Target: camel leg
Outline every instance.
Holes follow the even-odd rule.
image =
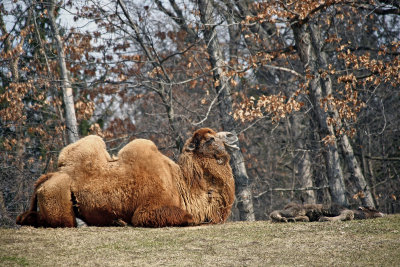
[[[287,223],[288,221],[288,219],[282,216],[281,212],[279,211],[281,210],[276,210],[272,212],[271,211],[270,215],[269,215],[273,223],[274,222],[283,222]]]
[[[41,222],[40,221],[40,217],[38,212],[36,211],[27,211],[19,215],[18,216],[16,219],[16,224],[24,226],[24,225],[28,226],[32,226],[37,227],[43,226]]]
[[[309,217],[305,216],[296,216],[298,217],[294,217],[294,222],[308,222],[310,221]]]
[[[170,206],[144,207],[142,206],[137,209],[134,214],[131,221],[133,226],[142,227],[155,227],[178,226],[185,226],[194,225],[194,221],[192,216],[181,208],[174,206]]]
[[[37,191],[37,197],[39,212],[39,221],[41,221],[43,225],[41,226],[58,227],[75,227],[76,225],[75,215],[73,209],[73,204],[71,199],[71,195],[70,184],[71,180],[69,176],[65,174],[61,173],[56,173],[53,177],[41,185],[41,186]]]
[[[329,217],[324,216],[319,219],[320,222],[329,221],[344,221],[353,220],[354,218],[354,212],[351,210],[342,210],[339,216]]]
[[[17,216],[16,220],[16,224],[24,226],[24,225],[37,227],[41,226],[39,213],[37,211],[37,193],[35,188],[35,191],[32,196],[29,210]]]

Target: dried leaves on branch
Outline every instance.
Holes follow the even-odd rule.
[[[99,0],[56,2],[54,11],[64,49],[66,66],[74,97],[74,107],[80,135],[97,134],[104,137],[110,150],[116,151],[135,136],[153,139],[164,153],[173,158],[177,156],[187,135],[195,129],[204,126],[220,129],[226,115],[233,116],[239,136],[254,195],[260,192],[274,192],[274,188],[294,188],[286,193],[266,194],[259,198],[257,216],[263,218],[275,204],[286,199],[300,199],[295,188],[322,188],[315,191],[319,200],[329,201],[326,160],[323,155],[327,145],[338,143],[348,137],[368,184],[372,189],[376,204],[388,209],[394,207],[392,194],[400,198],[400,186],[397,181],[400,166],[397,161],[377,161],[372,158],[396,158],[400,156],[398,135],[400,118],[398,113],[400,74],[399,6],[393,1],[304,0],[300,1],[204,1],[213,5],[210,13],[213,23],[203,23],[197,1],[157,1],[153,3],[130,1],[107,3]],[[57,153],[67,142],[67,127],[57,49],[52,35],[45,2],[21,0],[0,3],[0,155],[1,161],[0,190],[4,197],[4,206],[11,212],[19,212],[28,202],[28,194],[34,181],[41,173],[54,169]],[[210,42],[205,39],[206,30],[216,32],[211,41],[218,40],[221,53],[218,64],[220,78],[216,79],[209,51]],[[358,201],[364,193],[353,180],[349,167],[344,167],[347,199]],[[224,101],[226,85],[229,89],[233,109],[231,114],[221,114],[218,107]],[[296,43],[295,28],[309,32],[310,39],[300,38],[301,43]],[[309,169],[309,184],[304,184],[299,175]],[[316,109],[322,112],[323,121],[317,120]],[[316,96],[312,88],[321,88],[321,95]],[[305,56],[315,54],[315,60],[306,61]],[[339,155],[344,166],[348,160]],[[306,46],[313,51],[300,51]],[[323,131],[320,124],[326,124]]]

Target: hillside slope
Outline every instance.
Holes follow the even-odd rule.
[[[152,229],[125,227],[109,227],[105,228],[89,227],[74,229],[37,229],[29,227],[23,227],[19,229],[0,229],[0,266],[161,266],[274,266],[278,265],[289,266],[371,266],[398,266],[400,259],[400,215],[391,215],[386,217],[372,220],[342,222],[279,224],[267,221],[227,223],[223,225],[197,227]]]

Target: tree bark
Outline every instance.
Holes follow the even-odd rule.
[[[368,172],[370,176],[370,184],[372,185],[376,185],[376,178],[373,166],[372,167],[371,156],[372,139],[369,128],[368,126],[366,130],[367,132],[367,138],[368,142],[367,147],[367,153],[368,159],[366,159],[367,169],[368,167]],[[375,196],[376,196],[376,187],[374,186],[371,191],[372,195]]]
[[[297,48],[304,68],[312,78],[309,88],[311,101],[313,106],[313,111],[315,119],[318,123],[318,130],[321,139],[330,136],[336,136],[333,126],[327,123],[328,114],[321,108],[322,99],[332,93],[332,83],[329,75],[322,77],[318,70],[323,69],[327,69],[326,55],[321,49],[322,45],[321,34],[319,27],[310,21],[305,23],[294,23],[292,27]],[[343,172],[340,162],[337,142],[335,138],[323,148],[323,152],[332,201],[341,205],[347,206],[347,200],[345,194],[345,188]]]
[[[301,25],[293,26],[297,46],[298,46],[302,61],[308,69],[314,78],[311,83],[311,88],[310,93],[313,100],[314,110],[318,119],[320,127],[320,137],[324,137],[327,135],[336,136],[333,126],[327,124],[327,113],[320,107],[322,99],[333,93],[332,84],[329,74],[324,78],[320,76],[321,69],[326,70],[328,65],[325,52],[323,52],[321,48],[323,44],[319,27],[311,22]],[[363,206],[375,207],[371,191],[365,179],[358,161],[356,158],[348,136],[344,133],[340,139],[339,143],[345,156],[345,160],[353,179],[360,193],[359,197]],[[336,138],[335,141],[329,145],[328,149],[325,153],[325,158],[330,162],[336,162],[336,167],[330,170],[331,164],[327,165],[329,182],[331,186],[331,193],[334,192],[332,196],[333,201],[339,201],[340,204],[344,204],[347,202],[343,202],[344,186],[343,172],[342,172],[338,156]],[[337,111],[328,109],[330,113],[334,118],[339,128],[343,125]],[[332,180],[331,177],[337,177]]]
[[[349,139],[347,135],[343,135],[341,139],[341,144],[344,155],[353,179],[354,179],[355,183],[360,194],[359,197],[363,206],[367,206],[375,208],[375,204],[373,198],[370,187],[367,183],[357,159],[354,154],[354,152]]]
[[[210,1],[206,0],[198,0],[201,21],[204,26],[204,40],[206,44],[210,63],[213,70],[213,78],[216,90],[218,94],[219,106],[222,122],[223,129],[235,133],[235,122],[232,115],[232,105],[231,90],[228,77],[224,73],[224,63],[222,54],[214,24],[215,23],[212,17],[212,13],[213,7]],[[249,186],[249,180],[241,151],[237,150],[231,154],[231,164],[235,179],[236,193],[238,203],[238,207],[240,215],[240,220],[251,221],[255,220],[252,191]]]
[[[55,12],[55,4],[54,0],[51,0],[49,3],[48,12],[47,12],[51,27],[52,32],[57,50],[58,64],[60,69],[61,87],[62,85],[63,97],[65,108],[66,126],[68,137],[68,143],[73,143],[79,140],[79,136],[77,122],[75,113],[73,92],[71,84],[68,75],[68,71],[66,65],[64,49],[64,44],[61,38],[58,27],[56,23]]]
[[[302,188],[310,188],[314,187],[313,180],[313,175],[310,157],[310,150],[307,146],[305,141],[306,139],[304,135],[305,133],[305,127],[300,120],[299,115],[292,115],[290,122],[290,126],[292,134],[292,138],[294,141],[295,156],[293,157],[294,163],[295,176],[299,182],[299,186]],[[306,190],[301,193],[301,198],[303,203],[314,204],[316,203],[316,196],[314,190]]]

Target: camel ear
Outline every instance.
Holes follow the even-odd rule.
[[[192,142],[190,143],[189,144],[186,149],[188,151],[194,151],[196,147],[196,145]]]
[[[188,151],[193,151],[199,146],[200,142],[199,134],[196,133],[192,138],[186,149]]]
[[[203,135],[196,132],[193,136],[191,140],[190,141],[189,145],[186,147],[186,151],[193,151],[200,147],[201,140],[203,137]]]

